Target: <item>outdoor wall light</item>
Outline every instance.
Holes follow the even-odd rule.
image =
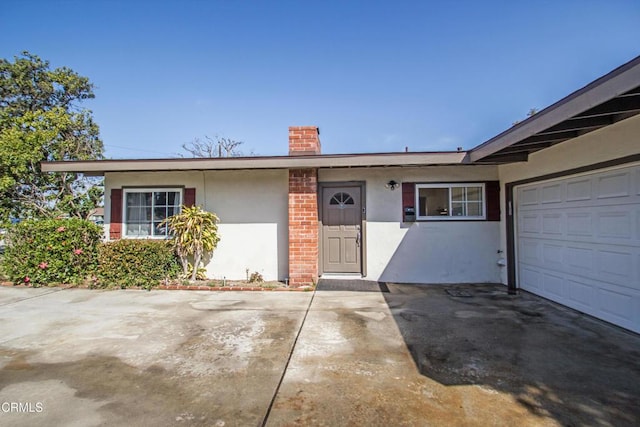
[[[400,184],[394,180],[391,180],[385,184],[385,188],[392,190],[392,191],[396,189]]]

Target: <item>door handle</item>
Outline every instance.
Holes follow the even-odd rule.
[[[361,233],[359,229],[356,237],[356,244],[359,248],[360,247],[361,235]]]

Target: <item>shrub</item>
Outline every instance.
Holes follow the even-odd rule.
[[[258,272],[256,271],[252,273],[248,280],[249,283],[260,283],[264,282],[264,280],[263,276]]]
[[[161,280],[166,279],[176,278],[180,270],[179,264],[173,249],[172,243],[164,240],[130,240],[125,239],[103,243],[98,248],[99,267],[98,272],[98,280],[96,287],[116,287],[125,288],[138,286],[147,289],[157,286]]]
[[[45,219],[43,220],[27,220],[12,226],[6,236],[6,248],[3,261],[3,272],[11,281],[36,286],[52,284],[78,284],[83,282],[97,271],[97,247],[103,235],[103,228],[91,222],[79,219]]]
[[[183,275],[186,277],[191,271],[191,280],[194,281],[198,278],[198,274],[201,270],[201,261],[206,252],[212,252],[216,247],[220,239],[217,226],[218,218],[214,213],[208,212],[197,206],[182,206],[181,212],[165,219],[161,224],[167,226],[173,238],[174,247],[179,258],[183,269]],[[193,258],[193,262],[190,270],[189,263],[189,257]]]

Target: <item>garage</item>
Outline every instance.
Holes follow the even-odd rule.
[[[640,163],[609,168],[516,186],[514,191],[516,247],[516,270],[518,287],[635,332],[640,332]]]

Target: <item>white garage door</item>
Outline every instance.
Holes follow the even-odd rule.
[[[626,167],[525,185],[516,188],[517,240],[518,287],[636,332],[640,332],[640,165]]]

